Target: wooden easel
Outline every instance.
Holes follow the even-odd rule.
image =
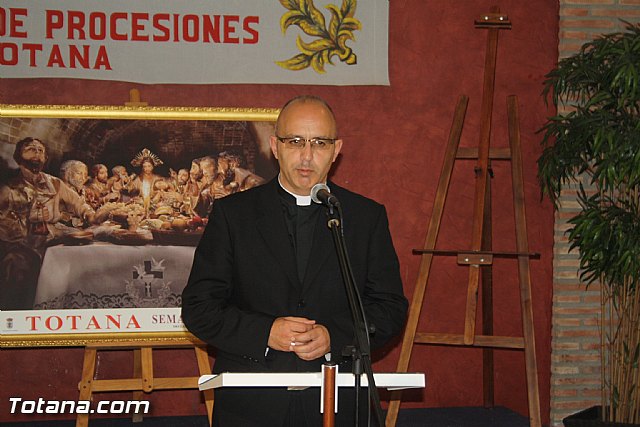
[[[506,149],[490,149],[491,120],[492,116],[498,33],[501,29],[512,28],[508,18],[500,14],[498,7],[492,7],[491,12],[476,20],[476,28],[488,28],[484,76],[480,139],[478,148],[458,148],[468,101],[466,96],[460,96],[455,112],[428,230],[423,250],[413,251],[422,255],[417,281],[401,349],[397,372],[407,372],[413,344],[422,344],[479,347],[483,348],[483,394],[485,406],[493,406],[493,348],[524,349],[530,423],[531,427],[540,427],[541,423],[531,295],[531,285],[529,259],[540,255],[529,253],[526,227],[521,152],[517,100],[516,96],[508,96],[507,103],[510,148]],[[469,273],[463,334],[418,333],[417,329],[433,257],[438,255],[457,256],[458,265],[469,266]],[[456,159],[476,159],[474,208],[471,247],[466,250],[436,250],[436,243],[454,164]],[[521,312],[523,331],[523,337],[493,336],[492,297],[492,263],[494,257],[516,258],[518,262]],[[511,160],[511,165],[516,234],[516,252],[498,252],[491,249],[491,160]],[[395,427],[400,404],[401,391],[392,393],[386,420],[386,427]],[[481,277],[483,288],[482,298],[483,330],[481,336],[475,332],[478,291]]]
[[[144,393],[149,393],[155,390],[186,389],[198,389],[198,380],[200,376],[211,374],[211,368],[208,357],[205,344],[191,343],[184,340],[172,340],[142,343],[138,341],[110,343],[92,343],[86,345],[83,363],[82,379],[79,384],[79,400],[90,400],[93,393],[102,392],[125,391],[133,391],[132,400],[144,400]],[[152,351],[160,348],[194,348],[199,370],[199,376],[185,377],[154,377]],[[95,379],[97,350],[132,350],[134,355],[133,374],[131,378],[115,379]],[[212,420],[213,401],[213,390],[204,391],[205,403],[210,425]],[[89,414],[77,414],[76,427],[87,427]],[[133,414],[133,422],[142,422],[142,414]]]

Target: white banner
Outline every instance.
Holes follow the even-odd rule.
[[[75,78],[124,81],[154,84],[171,83],[194,84],[271,83],[337,85],[388,85],[388,0],[71,0],[61,1],[43,0],[3,0],[0,9],[0,75],[4,78]]]
[[[131,332],[186,332],[187,330],[181,319],[181,310],[178,306],[169,308],[126,308],[92,309],[44,310],[0,311],[0,334],[5,336],[29,334],[33,335],[48,334],[109,334]]]

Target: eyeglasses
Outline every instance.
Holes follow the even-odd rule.
[[[326,150],[333,146],[337,138],[327,138],[315,137],[310,139],[306,139],[301,137],[282,137],[276,136],[277,139],[284,144],[286,148],[295,149],[304,149],[308,141],[313,150]]]

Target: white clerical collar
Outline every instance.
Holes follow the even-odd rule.
[[[298,195],[290,191],[283,186],[280,179],[280,173],[278,176],[278,182],[282,189],[295,198],[297,207],[298,206],[307,206],[311,205],[311,196],[309,195],[306,196],[302,195]]]

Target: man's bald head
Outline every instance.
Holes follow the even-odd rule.
[[[278,134],[278,132],[282,127],[283,120],[285,120],[289,109],[294,106],[300,104],[316,104],[322,106],[326,111],[333,125],[334,131],[335,132],[334,136],[337,136],[337,125],[334,113],[330,105],[323,99],[314,95],[301,95],[288,100],[281,109],[275,127],[275,133]]]

